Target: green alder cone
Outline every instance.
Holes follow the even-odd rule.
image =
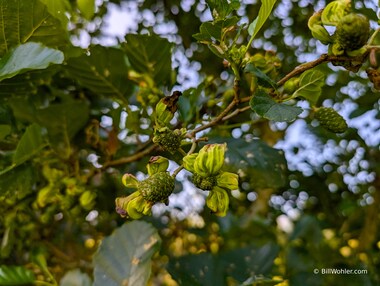
[[[367,42],[369,37],[370,30],[369,21],[364,15],[352,13],[343,17],[337,26],[336,31],[334,35],[336,39],[336,44],[343,50],[347,51],[351,51],[359,49],[364,46]]]
[[[184,134],[183,130],[181,130],[177,129],[173,131],[168,129],[164,129],[166,130],[163,132],[158,131],[156,135],[154,136],[153,141],[155,143],[159,145],[165,150],[173,154],[174,153],[179,149],[181,145],[181,141],[183,140]]]
[[[174,189],[174,178],[167,172],[159,172],[140,182],[138,188],[141,194],[145,200],[152,202],[167,202],[168,198]]]
[[[335,133],[342,133],[346,131],[348,127],[346,122],[344,118],[332,108],[322,107],[317,110],[315,114],[315,118],[319,121],[322,126],[328,130]]]
[[[206,178],[203,177],[195,173],[194,172],[192,179],[193,182],[196,187],[203,190],[212,190],[214,186],[218,185],[217,184],[217,180],[215,176],[210,176]]]

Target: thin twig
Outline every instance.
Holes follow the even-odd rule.
[[[158,145],[152,144],[146,148],[128,157],[123,157],[116,160],[111,161],[107,162],[103,165],[103,168],[106,168],[112,166],[125,164],[133,162],[138,160],[149,154],[154,151],[158,148]]]

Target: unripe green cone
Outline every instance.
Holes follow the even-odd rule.
[[[196,187],[203,190],[212,190],[215,185],[217,184],[217,180],[216,177],[212,176],[205,178],[201,176],[196,173],[194,173],[192,179],[193,182]]]
[[[333,108],[322,107],[317,110],[315,114],[315,118],[320,122],[320,124],[328,130],[335,133],[342,133],[346,131],[347,129],[347,124],[344,118],[333,109]]]
[[[345,51],[351,51],[359,49],[367,43],[369,36],[370,31],[369,20],[365,16],[360,14],[350,13],[342,18],[336,27],[336,31],[334,35],[336,39],[336,43]]]
[[[166,202],[169,196],[174,190],[174,178],[167,172],[158,172],[143,181],[139,182],[139,190],[144,199],[148,201],[155,202]]]
[[[166,130],[165,132],[155,135],[153,139],[153,142],[158,144],[165,150],[171,152],[169,153],[174,153],[180,148],[181,142],[183,138],[183,135],[178,132],[173,131],[169,130]]]

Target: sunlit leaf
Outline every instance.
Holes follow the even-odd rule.
[[[292,97],[302,97],[308,100],[312,105],[316,104],[322,91],[322,88],[325,82],[325,77],[324,73],[316,69],[312,69],[303,73],[300,77],[299,85],[300,87],[293,93]]]
[[[55,47],[63,45],[68,42],[67,32],[62,27],[60,21],[49,14],[44,4],[37,0],[32,0],[28,1],[22,0],[2,0],[0,3],[0,30],[2,31],[0,34],[0,58],[11,49],[11,48],[30,41],[36,42],[40,42],[50,47]]]
[[[0,268],[0,284],[1,286],[20,285],[20,286],[25,285],[29,285],[35,282],[35,278],[34,273],[30,270],[22,266],[9,266],[1,265]]]
[[[262,4],[260,8],[259,13],[256,19],[249,25],[248,32],[253,38],[255,37],[270,15],[274,6],[276,2],[276,0],[262,0]]]
[[[62,52],[54,49],[48,48],[39,43],[28,42],[17,47],[6,54],[0,61],[0,81],[9,78],[14,77],[15,75],[23,73],[29,70],[33,70],[44,69],[53,64],[60,64],[64,61],[64,56]]]
[[[90,20],[93,16],[95,12],[95,0],[77,0],[77,4],[79,9],[84,16],[85,18]]]
[[[68,0],[39,0],[46,5],[49,13],[53,16],[61,21],[63,27],[66,27],[68,20],[68,16],[67,18],[66,12],[71,10],[70,4]]]
[[[254,95],[250,102],[250,105],[253,111],[254,111],[259,115],[270,120],[278,122],[289,122],[295,120],[299,114],[301,114],[303,110],[300,107],[287,105],[282,103],[278,103],[272,98],[263,90],[259,89]]]
[[[156,230],[148,223],[140,221],[134,221],[126,224],[116,230],[109,236],[104,239],[93,259],[94,267],[94,286],[117,286],[122,285],[145,286],[149,278],[151,270],[151,258],[154,253],[158,251],[161,241]]]

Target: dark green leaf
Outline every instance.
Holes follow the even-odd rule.
[[[127,55],[132,68],[139,73],[149,75],[159,85],[170,84],[172,71],[171,62],[171,52],[174,45],[156,35],[140,35],[128,34],[125,38],[127,42],[124,46]]]
[[[286,184],[287,180],[286,176],[287,164],[283,151],[273,148],[269,146],[261,140],[255,140],[248,142],[242,139],[235,139],[227,141],[227,143],[229,148],[227,154],[230,161],[235,167],[243,169],[251,179],[251,183],[254,187],[263,188],[278,188],[283,186]]]
[[[36,124],[31,124],[33,125],[28,126],[25,132],[21,138],[18,144],[15,152],[13,158],[13,165],[19,165],[30,159],[32,157],[37,153],[46,145],[43,140],[42,134],[42,130],[40,126]]]
[[[266,87],[269,87],[276,88],[277,84],[269,77],[263,72],[251,63],[248,63],[243,71],[253,74],[257,78],[259,85]]]
[[[323,86],[325,82],[325,77],[324,73],[316,69],[312,69],[303,73],[300,77],[299,85],[300,87],[293,93],[292,97],[302,97],[306,99],[313,105],[317,104],[318,99],[321,94]]]
[[[64,56],[62,52],[54,49],[48,48],[39,43],[28,42],[17,47],[6,54],[0,61],[0,81],[9,78],[14,77],[15,75],[23,73],[30,70],[46,69],[49,65],[56,64],[60,64],[64,61]]]
[[[225,19],[229,14],[238,9],[239,9],[240,5],[240,1],[238,0],[230,0],[232,1],[224,0],[207,0],[206,2],[210,9],[213,16],[215,20],[221,19]]]
[[[303,216],[297,223],[293,232],[289,239],[292,240],[300,238],[304,239],[309,242],[310,242],[314,245],[316,245],[320,243],[323,237],[322,232],[317,219],[315,217],[309,216]]]
[[[0,30],[2,31],[0,39],[0,57],[9,52],[11,48],[30,41],[36,42],[40,42],[50,47],[54,47],[61,46],[68,43],[67,31],[63,30],[60,21],[49,14],[44,4],[37,0],[23,1],[25,0],[2,0],[0,3]]]
[[[251,246],[230,251],[216,255],[208,253],[204,253],[196,255],[189,255],[177,259],[173,258],[170,260],[168,270],[173,277],[181,285],[199,285],[208,286],[221,285],[219,286],[227,285],[226,277],[230,276],[241,283],[245,281],[247,276],[252,276],[252,274],[261,275],[269,273],[279,250],[278,246],[272,244],[268,244],[259,248]]]
[[[7,266],[4,265],[0,266],[0,285],[3,286],[20,285],[30,285],[36,281],[35,277],[33,272],[32,271],[21,266]]]
[[[38,110],[36,114],[36,120],[43,126],[47,128],[49,141],[52,146],[62,157],[67,158],[70,154],[70,140],[87,122],[89,115],[89,107],[85,102],[79,101],[73,101],[65,103],[52,105],[46,108]]]
[[[249,26],[248,31],[252,38],[256,38],[255,37],[270,15],[274,6],[276,2],[276,0],[262,0],[262,4],[260,8],[258,16]]]
[[[109,236],[104,239],[93,260],[94,266],[94,286],[117,286],[122,285],[145,286],[149,278],[151,269],[151,258],[154,253],[157,252],[160,246],[161,240],[156,230],[148,223],[140,221],[134,221],[125,224]]]
[[[69,59],[66,67],[67,75],[73,79],[78,81],[81,85],[100,95],[112,97],[124,103],[127,103],[127,99],[132,93],[134,87],[128,79],[128,69],[125,55],[120,49],[97,46],[94,46],[89,49],[89,54],[84,54],[79,57]]]
[[[205,22],[201,24],[200,29],[200,33],[194,34],[193,37],[200,42],[205,43],[212,43],[216,41],[221,42],[225,29],[227,29],[237,24],[239,20],[237,17],[233,17],[228,19],[219,20],[215,22]]]
[[[303,111],[301,107],[286,105],[287,104],[278,103],[272,98],[263,90],[259,89],[254,95],[250,102],[250,105],[253,111],[254,111],[259,115],[270,120],[281,122],[285,122],[283,121],[289,122],[295,120],[299,114]]]

